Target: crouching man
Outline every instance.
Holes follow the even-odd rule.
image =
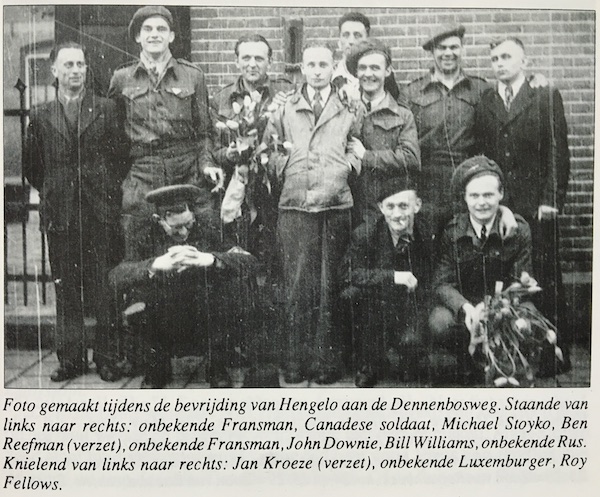
[[[447,347],[457,355],[457,380],[463,384],[483,382],[482,372],[476,369],[468,353],[470,336],[480,318],[480,311],[475,307],[488,295],[493,295],[496,281],[502,281],[505,287],[519,279],[523,271],[531,273],[531,233],[528,225],[522,217],[515,214],[518,228],[514,235],[503,240],[500,233],[501,212],[500,203],[504,196],[503,186],[504,180],[503,173],[495,162],[484,156],[477,156],[466,160],[457,168],[452,177],[452,192],[464,198],[468,212],[456,215],[446,226],[442,235],[439,257],[434,274],[434,292],[440,305],[434,308],[430,316],[429,323],[433,342]]]
[[[212,387],[230,387],[227,369],[240,367],[243,360],[241,349],[242,327],[246,325],[252,305],[251,280],[256,264],[254,256],[238,247],[223,241],[217,213],[208,214],[202,208],[202,219],[195,214],[195,203],[203,191],[192,185],[173,185],[156,189],[146,194],[146,200],[155,206],[156,213],[147,221],[151,226],[149,235],[137,243],[133,252],[110,273],[110,284],[118,302],[117,309],[138,309],[145,313],[143,330],[150,348],[150,356],[147,362],[142,388],[161,388],[167,385],[172,377],[170,357],[176,340],[192,338],[198,345],[198,355],[205,353],[209,359],[209,379]]]
[[[356,387],[373,387],[386,369],[386,358],[389,364],[388,372],[399,372],[401,380],[413,381],[419,377],[418,363],[423,356],[428,308],[429,281],[431,273],[432,237],[417,215],[421,207],[421,200],[418,196],[414,182],[406,175],[397,177],[382,185],[377,200],[382,216],[374,223],[363,223],[354,231],[351,244],[344,260],[344,281],[347,285],[341,297],[351,304],[354,319],[355,341],[354,347],[358,370],[355,381]]]

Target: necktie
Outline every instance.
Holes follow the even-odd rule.
[[[481,229],[480,238],[481,243],[484,244],[487,239],[487,229],[485,225],[483,225]]]
[[[505,107],[508,112],[512,103],[513,97],[513,90],[511,85],[507,85],[505,91]]]
[[[316,91],[313,102],[313,109],[315,118],[315,122],[317,122],[322,112],[323,108],[321,101],[321,96],[320,92]]]
[[[366,108],[368,112],[370,112],[372,107],[371,102],[366,102]]]

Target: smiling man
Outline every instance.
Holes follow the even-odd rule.
[[[445,228],[442,235],[440,253],[434,275],[433,288],[440,305],[432,310],[429,321],[433,341],[447,347],[457,355],[458,366],[456,382],[466,383],[479,381],[482,371],[477,370],[467,352],[470,336],[480,318],[477,306],[486,296],[494,294],[496,281],[502,281],[505,287],[519,279],[523,270],[531,274],[531,233],[528,225],[521,216],[515,215],[519,227],[514,235],[503,240],[499,230],[502,213],[500,203],[504,197],[504,175],[496,163],[484,156],[477,156],[463,161],[452,176],[451,191],[465,202],[468,212],[455,215]]]
[[[373,387],[383,376],[392,374],[404,381],[419,379],[419,362],[423,355],[427,326],[425,320],[428,313],[431,266],[431,253],[432,237],[418,215],[422,205],[417,193],[415,182],[406,174],[392,179],[382,185],[377,198],[380,215],[376,222],[363,224],[354,231],[349,249],[344,259],[343,270],[345,288],[342,297],[348,304],[352,314],[355,340],[354,346],[356,369],[355,383],[357,387]]]
[[[385,88],[385,82],[392,72],[391,52],[387,46],[376,40],[371,39],[354,45],[348,56],[347,64],[349,72],[358,78],[362,100],[367,110],[360,138],[352,138],[348,148],[362,160],[362,172],[356,183],[355,194],[355,209],[358,219],[354,222],[374,222],[380,215],[377,200],[385,183],[399,176],[415,175],[420,169],[420,156],[416,125],[411,111],[406,107],[398,103]]]
[[[139,60],[116,71],[111,81],[109,95],[117,100],[125,117],[125,129],[131,144],[131,169],[123,184],[122,222],[124,231],[126,253],[131,251],[138,238],[143,237],[149,208],[144,199],[146,193],[155,188],[176,183],[199,185],[207,198],[210,194],[210,183],[218,183],[222,177],[222,170],[214,166],[212,155],[212,124],[209,113],[208,95],[203,72],[191,63],[172,56],[169,48],[175,37],[172,13],[163,6],[146,6],[137,10],[129,24],[129,34],[141,47]]]

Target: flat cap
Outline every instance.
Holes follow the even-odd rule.
[[[402,174],[404,175],[395,177],[385,182],[380,189],[377,196],[377,202],[383,202],[387,198],[400,192],[411,190],[417,190],[417,183],[415,178],[408,174]]]
[[[392,61],[391,52],[388,46],[376,39],[361,40],[358,44],[353,45],[349,55],[346,60],[346,66],[349,72],[355,77],[357,77],[357,68],[359,60],[365,55],[373,53],[381,53],[386,59],[388,66],[391,65]]]
[[[497,163],[483,155],[479,155],[468,159],[461,163],[454,172],[451,181],[452,192],[458,197],[463,195],[466,187],[471,180],[477,177],[485,175],[493,175],[497,176],[502,184],[504,183],[504,177],[500,168]]]
[[[432,37],[425,43],[421,46],[424,50],[432,52],[437,43],[448,37],[457,36],[462,40],[464,36],[466,30],[464,26],[460,25],[453,25],[449,26],[446,26],[439,32]]]
[[[173,17],[170,11],[163,6],[145,6],[138,9],[134,14],[130,22],[128,29],[129,35],[131,39],[135,39],[139,32],[144,21],[150,17],[159,16],[163,17],[168,23],[172,30],[173,24]]]
[[[202,191],[199,187],[192,185],[186,184],[184,185],[172,185],[158,188],[147,193],[145,197],[146,201],[155,205],[160,208],[171,207],[184,204],[193,204],[202,193]]]

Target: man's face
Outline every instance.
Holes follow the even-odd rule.
[[[379,94],[384,88],[385,78],[391,74],[391,67],[387,66],[387,62],[385,56],[380,53],[370,53],[360,58],[357,65],[357,76],[360,86],[365,94],[372,96]]]
[[[481,224],[487,224],[493,219],[499,208],[500,203],[503,198],[503,194],[499,179],[496,175],[488,174],[476,177],[467,184],[465,190],[465,200],[470,214],[474,220]]]
[[[53,76],[57,79],[59,87],[62,91],[77,92],[83,89],[85,84],[87,67],[84,54],[82,50],[77,48],[62,48],[58,53],[56,59],[52,65],[51,69]]]
[[[457,36],[451,36],[441,40],[434,46],[433,55],[435,69],[444,74],[450,75],[455,73],[460,69],[462,61],[463,49],[462,40]]]
[[[331,51],[323,47],[312,47],[306,49],[303,54],[302,72],[306,79],[308,85],[312,87],[316,90],[320,90],[330,84],[333,71],[333,55]]]
[[[378,204],[380,210],[384,216],[386,222],[391,232],[397,235],[408,234],[412,234],[414,225],[414,220],[415,214],[419,212],[422,204],[421,200],[414,190],[405,190],[386,198]]]
[[[188,208],[186,211],[179,213],[175,213],[167,212],[164,217],[164,220],[169,227],[164,226],[162,227],[175,243],[184,243],[187,239],[195,221],[195,216]]]
[[[349,53],[351,48],[355,43],[368,38],[368,33],[363,23],[355,21],[345,21],[340,28],[338,45],[345,58]]]
[[[159,56],[165,53],[169,49],[169,44],[174,41],[175,35],[165,18],[161,16],[153,16],[145,20],[142,25],[139,33],[136,37],[136,42],[140,44],[143,52],[151,56]]]
[[[491,50],[491,56],[492,68],[497,79],[504,83],[509,84],[516,80],[519,75],[522,74],[526,66],[526,59],[523,49],[517,44],[511,40],[507,40]]]
[[[243,42],[238,47],[238,53],[236,65],[240,72],[244,81],[253,84],[259,83],[265,80],[272,61],[268,55],[268,46],[262,42]]]

